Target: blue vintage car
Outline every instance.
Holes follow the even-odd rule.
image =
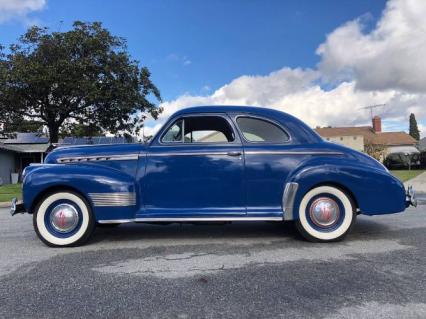
[[[44,164],[27,167],[23,175],[23,203],[13,202],[12,215],[25,211],[33,215],[34,228],[40,239],[49,246],[66,246],[82,244],[89,238],[96,226],[121,224],[130,222],[161,223],[256,221],[294,221],[299,231],[307,240],[324,242],[341,240],[349,231],[358,214],[373,215],[403,212],[410,204],[416,205],[412,189],[406,191],[402,183],[390,174],[382,164],[367,155],[342,146],[326,142],[304,123],[290,115],[267,108],[226,106],[206,106],[183,109],[174,114],[150,142],[142,144],[104,145],[57,148],[47,156]]]

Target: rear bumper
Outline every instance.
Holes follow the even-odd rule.
[[[18,201],[17,198],[13,198],[11,204],[10,212],[11,216],[13,216],[19,213],[26,213],[25,208],[22,201]]]
[[[406,207],[412,206],[416,207],[417,205],[417,200],[415,195],[415,191],[413,190],[412,186],[408,186],[407,190],[406,191]]]

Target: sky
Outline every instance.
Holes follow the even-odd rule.
[[[145,131],[147,135],[155,132],[173,112],[186,106],[215,104],[264,106],[281,110],[297,116],[313,127],[330,125],[334,126],[365,125],[370,123],[370,113],[362,107],[377,104],[387,104],[373,111],[382,117],[385,130],[408,130],[408,115],[412,112],[417,116],[422,136],[426,136],[426,21],[426,0],[356,0],[291,1],[275,0],[220,0],[210,1],[188,0],[124,1],[76,0],[0,0],[0,43],[6,46],[14,42],[32,24],[48,27],[52,30],[68,30],[74,20],[99,21],[114,34],[126,38],[131,56],[150,69],[153,80],[162,93],[164,111],[158,121],[148,120]]]

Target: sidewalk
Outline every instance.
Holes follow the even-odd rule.
[[[410,185],[412,186],[416,193],[421,193],[426,194],[426,172],[425,172],[410,180],[409,180],[403,184],[406,186],[406,187]]]
[[[9,202],[0,202],[0,208],[10,208],[11,204],[10,200]]]

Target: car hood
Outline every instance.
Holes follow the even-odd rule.
[[[102,145],[67,146],[57,148],[47,155],[45,159],[45,164],[52,164],[64,162],[74,162],[85,162],[99,158],[105,157],[113,159],[115,158],[126,157],[126,156],[130,158],[137,157],[140,153],[145,152],[146,146],[141,143],[137,143],[133,144],[124,144]]]

